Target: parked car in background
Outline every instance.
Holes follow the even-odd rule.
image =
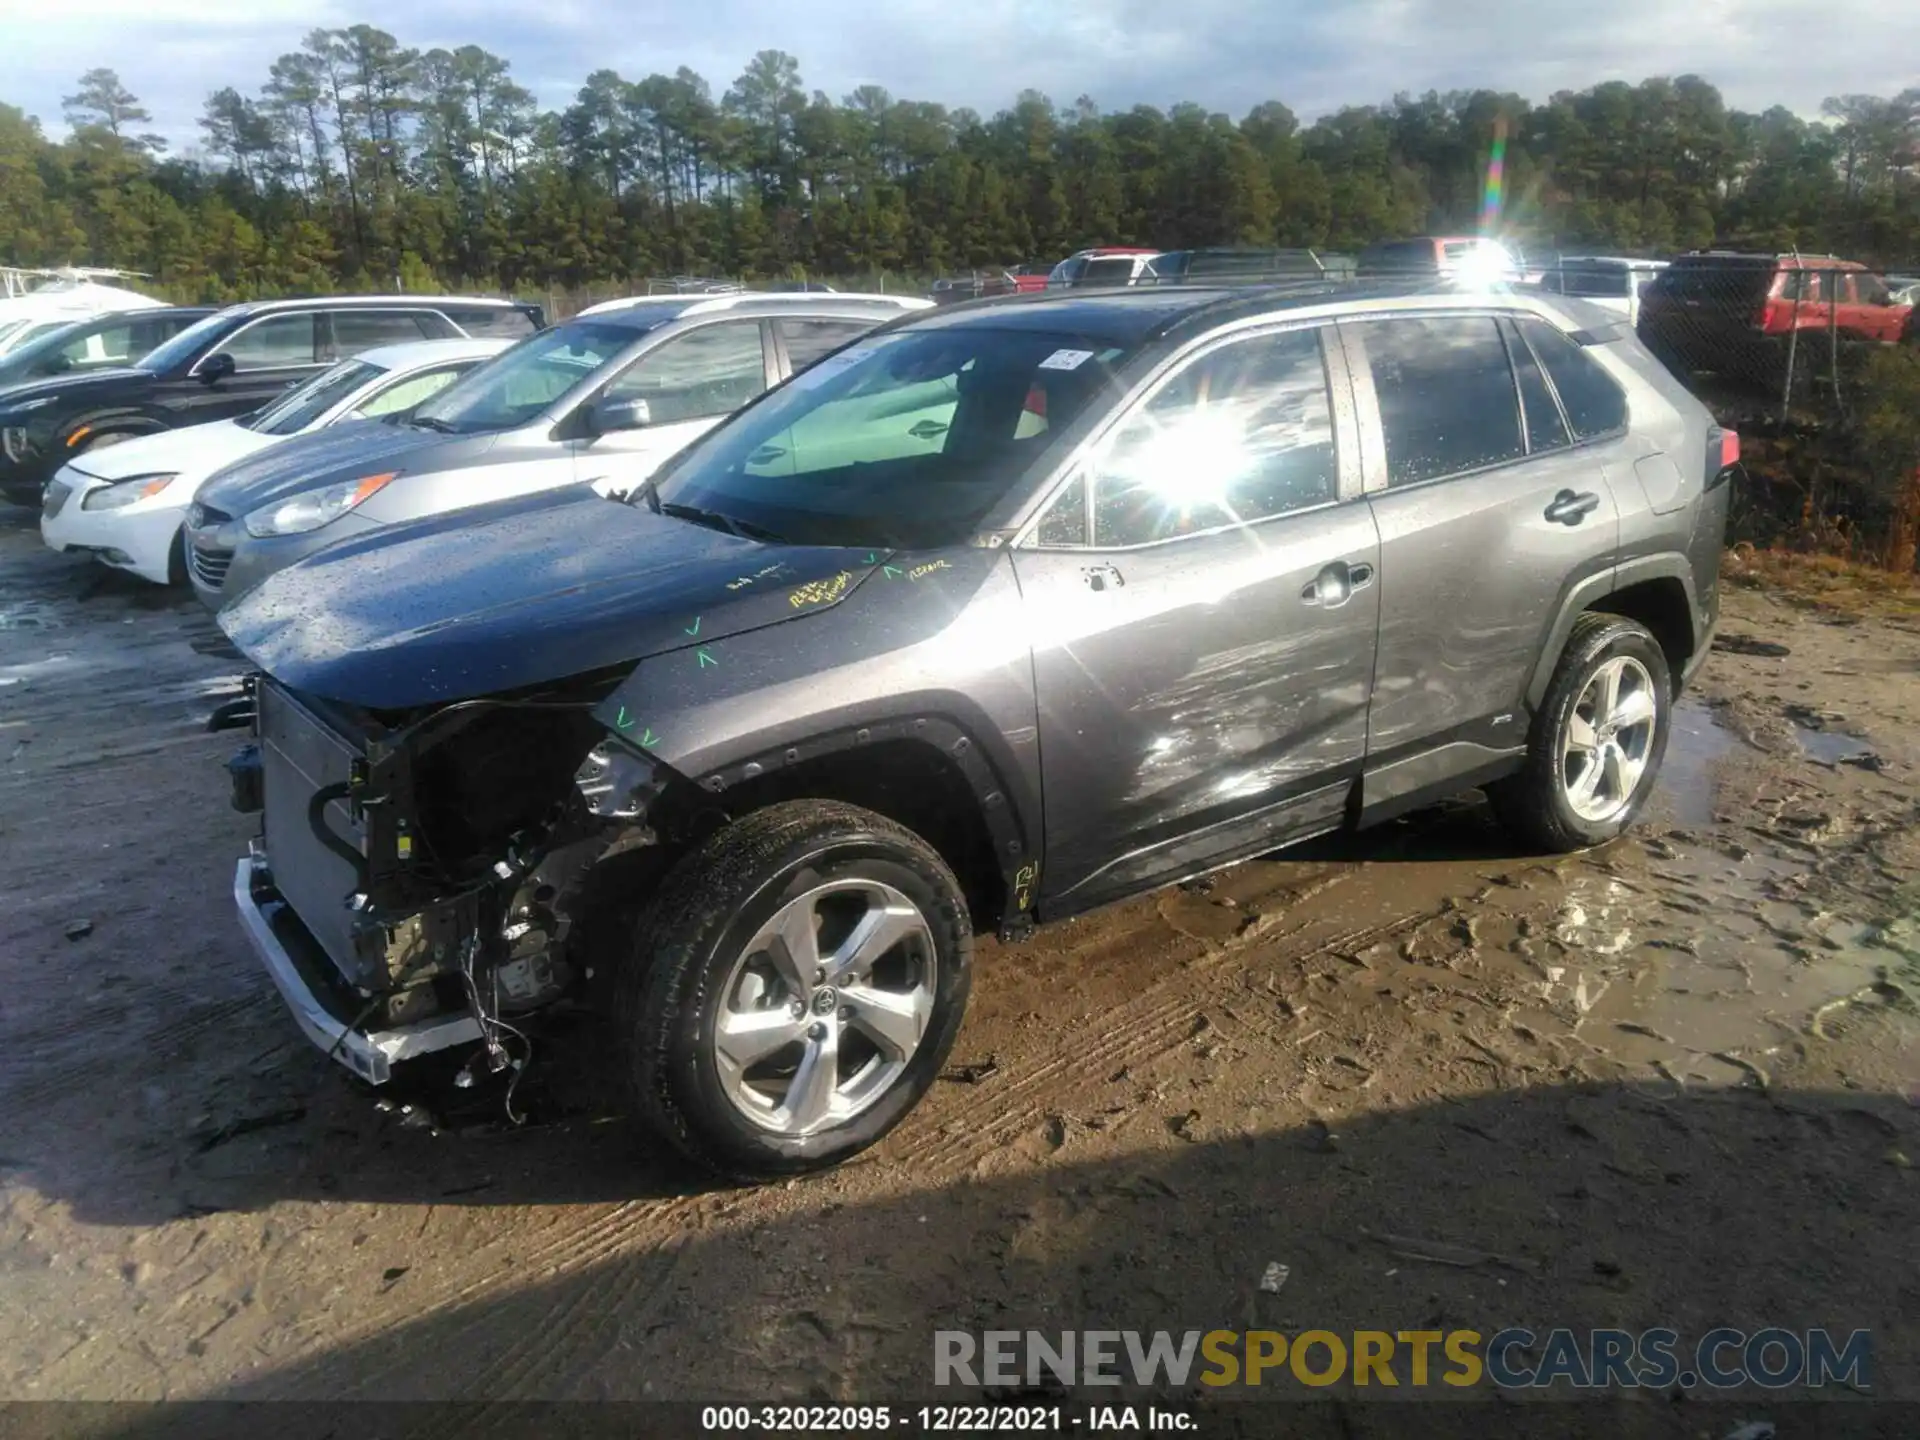
[[[45,483],[69,460],[96,449],[181,426],[247,414],[289,386],[312,377],[337,361],[380,346],[432,338],[514,338],[534,332],[544,320],[540,308],[508,301],[458,297],[380,296],[313,298],[253,302],[220,310],[175,335],[133,366],[51,378],[0,392],[0,493],[16,503],[39,508]]]
[[[714,295],[740,293],[746,288],[737,281],[695,276],[679,276],[648,280],[647,297],[678,295]],[[579,312],[584,313],[601,307],[595,306]]]
[[[1630,324],[1638,322],[1641,293],[1653,279],[1667,268],[1670,262],[1626,257],[1596,256],[1561,256],[1544,268],[1533,284],[1550,293],[1563,294],[1585,299],[1625,317]]]
[[[744,293],[720,297],[639,298],[602,305],[541,333],[472,372],[397,426],[359,426],[308,436],[223,469],[203,483],[188,514],[184,541],[189,577],[200,598],[213,610],[313,550],[393,522],[585,481],[613,491],[631,488],[692,439],[795,372],[884,322],[932,305],[917,296],[779,295]]]
[[[58,326],[8,351],[0,360],[0,389],[35,380],[135,364],[166,340],[214,312],[215,307],[154,307],[127,312],[109,312]]]
[[[355,537],[283,571],[221,613],[222,628],[259,671],[232,713],[256,740],[231,763],[234,802],[262,824],[233,881],[240,921],[302,1028],[319,1049],[377,1085],[411,1054],[462,1051],[471,1075],[528,1059],[527,1017],[572,995],[607,1008],[629,1113],[689,1157],[737,1178],[766,1179],[835,1164],[885,1136],[937,1080],[966,1008],[975,933],[1004,936],[1323,833],[1376,823],[1463,788],[1484,787],[1524,845],[1563,852],[1609,841],[1633,824],[1655,786],[1679,694],[1709,652],[1736,439],[1619,324],[1596,329],[1590,307],[1537,292],[1417,294],[1381,287],[1068,293],[928,311],[846,348],[694,443],[620,505],[578,487]]]
[[[1355,263],[1352,257],[1308,249],[1268,249],[1233,247],[1219,247],[1166,252],[1156,255],[1150,262],[1154,277],[1137,283],[1254,283],[1303,279],[1345,280],[1354,277]]]
[[[0,300],[0,356],[63,325],[101,313],[162,307],[165,303],[127,288],[100,283],[105,279],[120,278],[123,272],[91,269],[68,269],[34,273],[9,271],[8,299]]]
[[[1024,265],[1010,268],[978,270],[966,274],[938,279],[931,285],[930,298],[937,304],[949,304],[967,300],[1041,291],[1047,288],[1047,278],[1053,267],[1044,265]]]
[[[1914,305],[1900,302],[1882,277],[1861,264],[1830,256],[1701,250],[1679,257],[1643,290],[1637,330],[1648,346],[1676,371],[1708,370],[1771,385],[1785,376],[1791,337],[1802,337],[1793,347],[1797,362],[1812,365],[1831,336],[1838,343],[1896,343],[1903,337]]]
[[[1426,236],[1374,243],[1361,249],[1356,270],[1361,278],[1448,279],[1473,284],[1521,284],[1528,276],[1520,257],[1511,246],[1493,238],[1475,236]]]
[[[58,472],[44,493],[41,527],[44,542],[57,551],[88,555],[162,585],[187,583],[182,524],[200,483],[219,468],[300,435],[357,420],[401,421],[464,374],[513,343],[503,339],[461,339],[416,342],[371,350],[338,363],[285,393],[254,414],[139,437],[77,457]]]
[[[1144,277],[1154,276],[1151,262],[1160,252],[1151,248],[1133,247],[1099,247],[1081,251],[1058,263],[1049,273],[1046,283],[1048,289],[1131,285]]]

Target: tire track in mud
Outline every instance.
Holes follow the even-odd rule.
[[[136,1049],[154,1060],[174,1056],[189,1041],[258,1010],[264,1019],[280,1001],[269,985],[252,993],[198,1008],[136,1035],[113,1033],[108,1044],[97,1043],[103,1021],[99,1012],[89,1010],[37,1032],[9,1032],[6,1046],[0,1050],[0,1109],[28,1109],[81,1092],[93,1081],[110,1076],[117,1086],[129,1082],[124,1053]],[[175,990],[138,995],[127,1005],[160,1014],[192,1002],[199,990]],[[90,1055],[74,1063],[46,1065],[49,1053],[90,1042]]]
[[[457,1356],[458,1368],[434,1373],[436,1394],[489,1402],[548,1399],[565,1393],[565,1381],[592,1368],[606,1348],[608,1334],[646,1326],[666,1308],[688,1251],[683,1235],[650,1249],[575,1259],[561,1271],[515,1278],[538,1281],[538,1288],[487,1306],[466,1306],[479,1292],[497,1289],[493,1284],[471,1286],[360,1328],[362,1340],[377,1335],[389,1325],[404,1323],[411,1334],[432,1333],[431,1356],[403,1348],[389,1363],[366,1366],[365,1347],[340,1346],[353,1352],[350,1374],[317,1376],[313,1393],[342,1398],[385,1398],[412,1388],[405,1381],[419,1376],[424,1359],[439,1365]],[[410,1433],[422,1437],[473,1434],[472,1416],[458,1414]],[[553,1283],[584,1275],[584,1284]],[[336,1332],[328,1338],[337,1347],[342,1337]]]
[[[947,1177],[970,1169],[1064,1107],[1052,1102],[1073,1097],[1089,1085],[1108,1082],[1114,1070],[1145,1064],[1175,1051],[1192,1039],[1204,1010],[1219,1001],[1219,988],[1207,982],[1231,961],[1261,953],[1264,962],[1301,964],[1346,950],[1364,948],[1437,918],[1441,910],[1422,910],[1359,929],[1334,934],[1304,948],[1267,953],[1275,940],[1300,935],[1310,924],[1280,936],[1256,926],[1250,936],[1212,945],[1200,957],[1136,992],[1131,998],[1082,1022],[1074,1035],[1060,1037],[1057,1057],[1025,1071],[962,1120],[910,1122],[883,1151],[889,1163],[911,1165],[916,1171]],[[1098,1027],[1088,1044],[1076,1043],[1079,1034]],[[1312,894],[1331,887],[1321,883]]]
[[[422,1296],[416,1287],[402,1303],[364,1311],[352,1331],[324,1330],[327,1345],[337,1349],[402,1326],[412,1335],[432,1326],[435,1359],[449,1355],[448,1338],[479,1339],[510,1324],[520,1333],[500,1356],[488,1356],[480,1398],[504,1400],[555,1369],[548,1361],[582,1322],[576,1311],[592,1300],[600,1313],[592,1332],[612,1323],[631,1325],[660,1308],[689,1238],[721,1196],[703,1192],[658,1200],[624,1200],[577,1226],[557,1218],[554,1234],[530,1250],[516,1248],[518,1213],[500,1220],[492,1237],[468,1252],[472,1263]],[[376,1381],[419,1372],[419,1357],[404,1351],[379,1369],[355,1372],[348,1389],[377,1395]],[[537,1289],[565,1294],[536,1321],[516,1313],[513,1291]],[[513,1377],[510,1388],[498,1388],[493,1379],[504,1369]],[[308,1338],[323,1338],[319,1318],[312,1327],[299,1327]],[[585,1287],[567,1283],[582,1274],[589,1278]],[[621,1308],[637,1297],[640,1305],[631,1312]]]

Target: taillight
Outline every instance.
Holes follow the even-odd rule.
[[[1740,443],[1737,431],[1715,427],[1707,432],[1705,489],[1711,490],[1727,482],[1740,460]]]

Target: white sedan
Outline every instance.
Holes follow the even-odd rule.
[[[46,488],[40,524],[44,542],[56,551],[91,554],[103,562],[159,584],[186,583],[181,539],[182,521],[198,487],[213,471],[288,438],[347,421],[405,416],[469,370],[509,346],[508,340],[453,339],[408,343],[371,350],[342,361],[289,391],[251,415],[141,437],[90,450],[60,470]]]

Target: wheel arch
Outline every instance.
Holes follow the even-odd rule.
[[[73,417],[63,423],[55,433],[55,458],[59,459],[74,451],[75,447],[96,434],[144,435],[161,433],[171,427],[164,419],[140,408],[121,407],[91,411]]]
[[[1637,558],[1587,577],[1569,587],[1550,626],[1531,675],[1525,697],[1527,708],[1536,713],[1544,700],[1554,672],[1574,624],[1581,615],[1590,611],[1615,614],[1644,625],[1659,641],[1677,685],[1698,647],[1697,604],[1691,564],[1685,555],[1675,552]]]
[[[754,744],[700,773],[694,783],[730,820],[788,799],[833,799],[874,811],[912,830],[938,851],[963,884],[976,930],[997,931],[1029,908],[1037,887],[1038,817],[1008,781],[1002,767],[970,727],[944,714],[908,714],[827,730],[799,740]]]

